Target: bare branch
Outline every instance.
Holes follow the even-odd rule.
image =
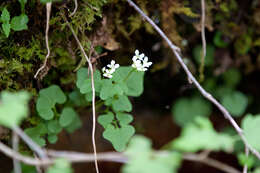
[[[241,173],[241,172],[234,168],[230,166],[216,160],[206,157],[197,157],[200,155],[194,154],[185,154],[184,156],[183,154],[183,159],[190,161],[199,162],[204,164],[215,168],[219,170],[221,170],[227,173]]]
[[[46,67],[47,63],[47,61],[50,55],[50,51],[48,37],[49,27],[49,23],[51,11],[51,7],[52,3],[50,2],[46,4],[46,18],[47,16],[46,23],[45,39],[47,51],[47,54],[44,61],[44,64],[39,68],[34,76],[34,78],[37,78],[38,75],[40,71],[41,71]]]
[[[9,157],[22,162],[29,165],[47,165],[53,163],[53,161],[48,159],[38,160],[37,158],[37,160],[33,158],[21,155],[21,154],[13,150],[1,142],[0,143],[0,150],[1,152]]]
[[[13,129],[15,133],[21,137],[22,140],[23,138],[23,140],[32,150],[38,154],[41,159],[43,159],[47,158],[47,155],[43,149],[37,144],[18,127],[14,127]]]
[[[201,62],[199,72],[200,70],[200,80],[203,81],[204,79],[204,68],[206,53],[206,44],[205,29],[205,0],[201,0],[201,31],[202,47],[202,51]]]
[[[13,131],[12,138],[12,147],[15,152],[18,152],[19,148],[19,138],[17,134]],[[21,165],[19,161],[15,159],[13,159],[14,171],[14,173],[20,173],[22,172],[21,167]]]
[[[243,168],[243,173],[247,173],[248,167],[246,163]],[[249,150],[246,146],[245,149],[245,153],[248,158],[249,152]]]
[[[91,79],[92,97],[92,116],[93,120],[92,137],[92,141],[94,153],[95,160],[95,164],[96,172],[99,173],[97,158],[96,146],[95,142],[95,138],[96,120],[95,102],[95,91],[94,80],[94,76],[93,67],[90,59],[85,52],[83,47],[72,27],[69,23],[64,15],[63,16],[64,20],[65,20],[67,25],[70,29],[76,41],[79,46],[82,53],[86,60],[87,60],[89,68],[91,75]]]
[[[75,6],[73,11],[70,15],[71,18],[76,12],[78,7],[78,3],[77,0],[74,0],[74,2]]]
[[[229,121],[236,131],[242,140],[245,145],[245,147],[249,148],[249,149],[260,161],[260,154],[257,150],[250,146],[250,145],[247,141],[243,133],[243,131],[238,125],[224,106],[223,106],[210,94],[206,91],[204,89],[195,78],[190,71],[186,65],[183,61],[181,56],[180,53],[180,48],[179,48],[172,43],[158,26],[145,14],[144,13],[132,0],[126,0],[142,17],[150,23],[155,30],[159,33],[161,37],[165,40],[172,50],[178,61],[184,70],[188,77],[196,87],[202,95],[216,106],[223,114],[225,118],[229,120]]]
[[[63,151],[47,150],[47,154],[52,157],[53,157],[53,159],[49,159],[47,158],[39,160],[40,159],[24,156],[5,145],[1,142],[0,143],[0,149],[3,153],[9,157],[17,160],[29,165],[41,166],[48,165],[54,163],[54,158],[64,158],[71,162],[77,163],[86,162],[95,162],[96,160],[103,161],[108,161],[112,162],[123,163],[123,164],[128,162],[128,158],[127,157],[124,153],[114,152],[110,152],[98,153],[97,156],[91,153],[90,154],[77,152]],[[183,157],[184,160],[199,162],[223,171],[229,173],[241,173],[234,168],[230,166],[210,158],[206,157],[205,156],[204,158],[205,154],[184,154]],[[155,154],[162,155],[166,155],[170,153],[171,152],[164,151],[160,151],[155,153]]]

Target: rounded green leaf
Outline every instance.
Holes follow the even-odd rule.
[[[242,93],[238,91],[234,91],[231,93],[223,96],[221,102],[223,105],[232,115],[233,116],[239,117],[240,116],[244,113],[248,104],[248,100],[246,96]]]
[[[124,111],[128,112],[132,111],[132,105],[130,101],[127,96],[123,95],[120,95],[116,96],[113,98],[112,105],[113,110],[117,112],[120,111]]]
[[[28,104],[27,106],[30,97],[29,93],[25,92],[24,91],[15,93],[11,93],[7,91],[5,91],[1,93],[0,108],[0,125],[2,125],[10,128],[19,125],[23,119],[27,117],[29,112],[28,108]]]
[[[132,122],[133,120],[133,119],[132,115],[126,113],[118,112],[116,113],[116,117],[119,122],[121,126],[126,125]]]
[[[204,99],[200,97],[195,97],[191,98],[184,98],[178,99],[172,108],[172,112],[174,120],[178,125],[183,126],[187,124],[188,123],[193,122],[195,117],[198,116],[208,116],[210,115],[212,110],[211,105],[211,104]]]
[[[59,124],[63,127],[65,127],[71,124],[75,118],[77,116],[78,116],[76,112],[75,112],[73,108],[69,107],[65,107],[62,111],[62,112],[59,119]]]
[[[48,139],[49,143],[54,144],[57,142],[58,138],[59,137],[55,134],[50,134],[52,135],[48,135]]]
[[[82,122],[79,116],[76,116],[71,124],[69,124],[66,128],[65,126],[66,131],[70,132],[68,133],[73,133],[74,131],[78,129],[82,126]]]
[[[214,61],[214,56],[215,50],[214,46],[210,45],[207,45],[206,51],[205,62],[205,66],[209,66],[213,65]],[[198,64],[201,64],[202,51],[202,47],[201,45],[197,45],[193,50],[193,55],[195,59]]]
[[[248,113],[242,121],[242,129],[244,130],[244,134],[249,144],[254,148],[259,151],[260,151],[260,135],[259,137],[260,128],[259,123],[260,125],[260,114],[258,114],[254,116]]]
[[[100,124],[105,128],[107,128],[108,125],[111,124],[114,119],[114,114],[112,112],[108,112],[108,113],[100,115],[98,118],[98,123]]]
[[[129,142],[130,138],[134,135],[135,131],[135,130],[132,126],[128,125],[123,126],[120,128],[116,128],[112,125],[109,125],[105,130],[103,133],[103,137],[111,142],[116,151],[121,152],[126,148],[126,144]]]
[[[140,96],[143,92],[143,88],[144,72],[137,71],[131,67],[120,67],[119,70],[118,68],[114,74],[113,80],[116,82],[122,82],[126,84],[127,88],[127,91],[126,89],[122,89],[125,91],[126,95],[131,96]]]
[[[19,15],[21,16],[16,16],[12,18],[11,23],[11,28],[15,31],[20,31],[28,29],[28,28],[27,24],[29,20],[27,15],[23,14]]]
[[[5,7],[2,12],[1,16],[0,20],[1,18],[1,22],[5,23],[9,23],[10,19],[10,13],[9,12]]]
[[[222,32],[218,31],[217,31],[214,36],[214,37],[213,41],[216,46],[222,48],[224,48],[228,46],[229,44],[229,42],[228,42],[224,40],[223,41],[223,36]]]
[[[90,72],[88,72],[87,68],[82,68],[77,71],[77,80],[76,84],[82,94],[84,94],[88,93],[92,91],[91,79]],[[93,75],[94,81],[95,91],[98,92],[100,91],[102,83],[101,79],[101,75],[99,71],[100,70],[96,70]]]
[[[36,105],[36,109],[39,114],[43,119],[47,120],[51,120],[54,116],[54,114],[52,110],[55,106],[56,103],[62,104],[66,101],[66,97],[62,90],[61,90],[59,86],[55,85],[53,85],[49,87],[41,90],[38,97]]]
[[[239,83],[241,79],[241,75],[238,69],[232,68],[228,70],[223,74],[223,77],[225,81],[226,84],[231,87],[235,87],[238,83],[239,85]]]
[[[47,127],[49,132],[55,134],[57,134],[61,132],[62,128],[59,123],[58,120],[52,120],[48,122]]]

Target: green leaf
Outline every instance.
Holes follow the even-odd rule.
[[[217,31],[214,36],[214,41],[213,39],[214,44],[218,47],[223,48],[227,47],[229,44],[229,42],[228,42],[224,40],[223,41],[223,36],[222,32],[218,31]]]
[[[100,124],[106,129],[108,125],[110,125],[114,119],[114,114],[112,112],[108,112],[108,113],[100,115],[98,118],[98,123]]]
[[[150,140],[144,137],[140,136],[136,136],[131,139],[131,140],[127,149],[125,153],[128,156],[129,160],[123,167],[122,172],[125,173],[156,173],[160,172],[165,173],[177,173],[177,169],[178,169],[181,163],[181,155],[178,153],[174,152],[167,154],[160,155],[155,153],[152,149]]]
[[[47,127],[49,132],[55,134],[57,134],[61,132],[62,130],[62,128],[59,123],[58,120],[50,120],[52,121],[48,121]]]
[[[9,23],[10,19],[10,15],[7,9],[5,7],[2,12],[0,20],[4,23]]]
[[[252,43],[252,39],[250,35],[244,34],[239,37],[241,38],[239,38],[235,41],[234,46],[235,50],[240,54],[243,55],[247,54],[250,49],[251,49]]]
[[[66,97],[62,90],[61,90],[59,86],[55,85],[53,85],[49,87],[41,90],[39,94],[39,96],[37,100],[36,107],[37,111],[42,118],[46,120],[51,120],[54,116],[54,112],[53,114],[52,108],[54,108],[56,103],[62,104],[66,101]]]
[[[117,119],[119,122],[121,126],[127,125],[133,121],[133,119],[132,115],[126,113],[118,112],[116,114]]]
[[[214,56],[215,50],[214,46],[210,45],[207,45],[206,51],[205,62],[205,66],[209,66],[213,65],[214,61]],[[193,52],[192,52],[195,59],[197,63],[197,64],[201,64],[202,48],[202,46],[201,45],[197,45],[193,50]]]
[[[73,173],[73,171],[71,167],[71,165],[67,160],[60,158],[61,159],[56,159],[54,163],[54,165],[52,165],[52,166],[48,168],[47,173]]]
[[[144,72],[137,71],[132,68],[133,67],[120,67],[120,68],[116,70],[116,72],[112,75],[114,75],[112,79],[116,82],[119,83],[121,82],[126,84],[128,90],[124,89],[122,85],[123,91],[125,91],[126,95],[131,96],[136,96],[134,97],[140,96],[143,92],[143,88]]]
[[[182,126],[186,125],[186,124],[194,121],[195,117],[200,116],[208,116],[211,114],[212,110],[211,104],[204,99],[200,97],[186,98],[183,97],[183,98],[177,100],[175,104],[173,105],[172,109],[172,113],[174,120],[178,125]]]
[[[232,68],[228,70],[223,74],[223,77],[225,81],[225,83],[229,86],[233,88],[238,85],[241,79],[241,75],[238,69],[234,68]]]
[[[63,127],[69,126],[73,121],[76,117],[77,116],[78,116],[76,112],[75,112],[73,108],[69,107],[65,107],[62,111],[62,112],[59,119],[59,124]]]
[[[100,98],[103,100],[105,100],[116,95],[122,95],[124,91],[121,87],[121,85],[117,83],[115,83],[111,80],[107,79],[103,79],[105,80],[102,80],[102,85],[100,93]]]
[[[246,96],[242,93],[238,91],[234,91],[231,93],[223,96],[221,102],[226,109],[233,115],[231,116],[237,117],[241,116],[245,111],[248,104],[248,100]]]
[[[242,127],[244,131],[244,134],[249,144],[254,148],[259,151],[260,151],[260,135],[259,137],[260,128],[259,123],[260,125],[260,114],[258,114],[254,116],[248,113],[242,121]]]
[[[113,98],[112,105],[113,110],[117,112],[120,111],[124,111],[128,112],[132,111],[132,105],[127,96],[123,95],[118,95],[120,96],[116,96]]]
[[[237,157],[240,165],[242,166],[247,165],[248,169],[250,169],[254,166],[255,162],[254,157],[252,155],[246,156],[245,153],[239,153]]]
[[[121,128],[117,128],[112,125],[108,125],[104,132],[103,133],[103,137],[112,143],[112,144],[116,151],[121,152],[126,148],[126,144],[129,142],[130,138],[134,135],[135,131],[135,130],[132,126],[128,125],[122,126]]]
[[[176,150],[180,150],[186,152],[196,152],[200,150],[204,150],[207,149],[215,151],[223,150],[226,151],[232,151],[235,143],[235,138],[229,135],[223,133],[218,133],[214,130],[212,125],[210,121],[207,119],[203,117],[196,117],[194,123],[187,124],[183,129],[180,137],[176,139],[171,143],[172,149]]]
[[[2,26],[2,28],[6,37],[9,37],[11,26],[9,23],[3,23]]]
[[[0,107],[0,125],[2,125],[11,128],[20,124],[23,119],[27,117],[29,113],[28,106],[28,102],[30,98],[30,96],[28,92],[23,91],[15,93],[11,93],[7,91],[3,91],[1,94]]]
[[[69,94],[69,98],[71,102],[77,106],[85,106],[87,104],[85,99],[84,95],[83,95],[77,90],[75,90]]]
[[[55,134],[50,134],[49,136],[48,134],[48,139],[49,143],[54,144],[57,142],[58,138],[59,137]]]
[[[88,69],[86,68],[82,68],[77,71],[77,80],[76,85],[80,90],[81,93],[84,94],[88,93],[92,91],[91,81],[90,72],[88,74]],[[97,70],[96,70],[93,75],[94,80],[95,90],[97,92],[99,92],[101,88],[101,75],[99,71]]]
[[[27,15],[23,14],[19,15],[21,16],[16,16],[12,18],[11,23],[11,27],[14,31],[18,31],[27,30],[28,28],[27,24],[29,20]]]
[[[87,102],[91,102],[92,100],[93,95],[92,92],[87,93],[85,95],[85,99]]]
[[[42,136],[46,134],[47,134],[48,130],[45,124],[41,123],[40,123],[35,127],[33,127],[25,129],[25,133],[31,137],[38,136]]]
[[[76,116],[73,121],[74,122],[70,123],[66,128],[65,126],[66,131],[69,131],[67,132],[72,133],[78,129],[82,126],[82,123],[79,116]]]
[[[35,127],[33,127],[25,129],[25,133],[35,142],[39,145],[41,146],[45,146],[46,144],[45,140],[41,137],[47,134],[48,132],[48,130],[45,124],[41,123],[39,124]]]

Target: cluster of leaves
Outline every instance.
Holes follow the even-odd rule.
[[[12,19],[10,18],[10,14],[7,8],[4,8],[1,15],[0,22],[2,22],[2,29],[6,37],[10,37],[9,36],[11,29],[15,31],[18,31],[27,30],[28,28],[27,24],[29,20],[27,15],[25,13],[25,5],[27,2],[27,0],[19,0],[19,1],[21,8],[21,14],[18,16],[12,17]]]
[[[119,67],[113,75],[113,78],[109,79],[102,79],[99,71],[97,69],[94,73],[95,88],[96,96],[100,98],[106,108],[103,112],[103,114],[98,117],[98,121],[105,129],[103,133],[104,138],[110,141],[115,149],[118,151],[123,151],[130,138],[134,135],[135,130],[133,126],[129,125],[129,124],[133,119],[131,115],[124,112],[128,112],[132,111],[132,105],[128,97],[129,96],[138,96],[142,94],[143,90],[143,81],[144,73],[135,70],[131,67]],[[76,84],[81,94],[84,94],[86,101],[90,102],[92,98],[92,92],[91,81],[87,68],[80,68],[77,73],[77,80]]]
[[[55,143],[58,139],[57,135],[61,132],[63,128],[70,133],[74,132],[77,129],[81,127],[81,122],[79,116],[74,109],[70,106],[64,105],[60,114],[57,110],[58,104],[65,104],[67,98],[59,86],[55,85],[51,85],[50,87],[40,90],[36,105],[36,109],[41,119],[35,127],[27,128],[25,131],[31,138],[41,146],[47,145],[44,138],[47,134],[47,138],[50,143]]]

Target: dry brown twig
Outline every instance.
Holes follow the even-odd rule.
[[[89,68],[91,75],[91,79],[92,97],[92,116],[93,120],[92,137],[92,141],[94,153],[95,163],[96,172],[99,173],[97,158],[96,146],[95,142],[95,138],[96,120],[95,102],[95,93],[94,76],[93,67],[90,59],[87,55],[82,45],[72,27],[69,23],[64,15],[63,16],[63,17],[67,25],[70,29],[78,45],[79,46],[82,53],[88,63]]]
[[[203,96],[215,105],[223,114],[225,118],[229,120],[229,121],[236,131],[242,140],[246,148],[248,148],[260,161],[260,153],[249,144],[244,135],[243,131],[232,117],[225,107],[220,104],[216,99],[203,88],[195,78],[186,65],[183,61],[183,60],[180,53],[180,48],[179,48],[172,43],[163,32],[147,15],[131,0],[126,0],[142,17],[144,19],[152,25],[152,26],[160,35],[167,43],[172,50],[178,61],[184,70],[187,75],[189,80],[191,80],[191,81]]]
[[[47,54],[44,61],[44,64],[39,68],[34,76],[34,78],[37,78],[38,74],[46,67],[48,59],[50,55],[50,51],[48,37],[49,27],[49,23],[51,11],[51,7],[52,3],[50,2],[46,4],[46,24],[45,37],[45,41],[47,50]]]

